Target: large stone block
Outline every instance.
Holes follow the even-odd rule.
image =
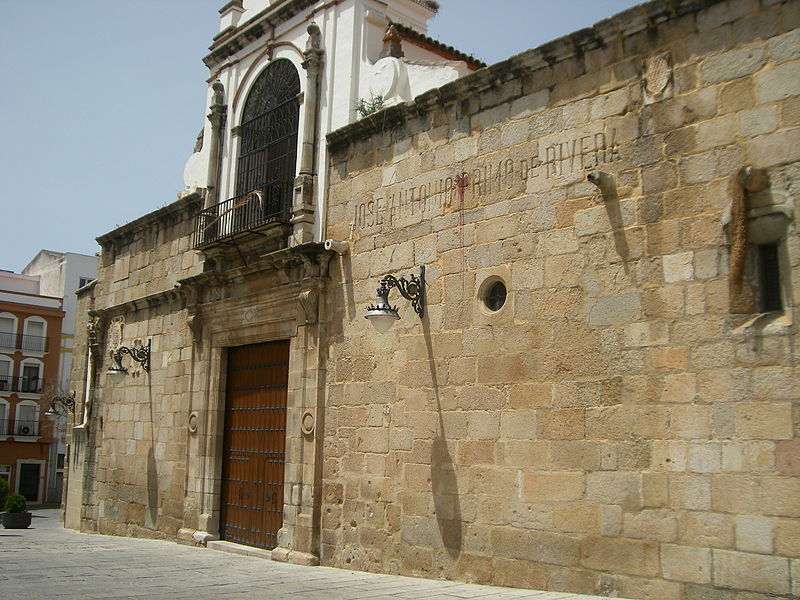
[[[654,540],[662,542],[674,542],[677,538],[678,526],[677,519],[673,511],[666,509],[659,509],[655,510],[645,510],[623,514],[623,537]]]
[[[735,115],[727,115],[708,120],[701,123],[697,126],[696,143],[697,150],[706,150],[728,146],[735,141],[737,133],[737,119]]]
[[[641,474],[634,472],[610,471],[600,472],[589,473],[586,477],[586,497],[588,501],[601,504],[617,504],[622,506],[627,510],[637,509],[641,503]]]
[[[722,445],[721,467],[723,471],[740,472],[772,472],[776,466],[776,446],[773,442],[765,441],[725,441]]]
[[[711,407],[703,405],[690,405],[686,406],[677,406],[672,408],[671,413],[671,432],[678,437],[684,439],[707,439],[711,436],[713,427]]]
[[[701,583],[707,583],[711,581],[711,550],[707,548],[702,548],[669,544],[661,544],[661,570],[664,577],[668,579],[686,582]]]
[[[773,520],[767,517],[761,517],[738,515],[735,519],[735,537],[737,550],[748,552],[763,553],[772,553],[773,549]]]
[[[588,568],[604,571],[650,577],[658,575],[659,571],[659,558],[658,543],[651,541],[591,536],[583,539],[581,543],[581,565]]]
[[[564,409],[540,410],[537,415],[539,437],[543,439],[583,439],[585,434],[585,413],[584,409],[578,408],[568,408]]]
[[[800,159],[800,128],[794,128],[783,131],[779,131],[769,134],[756,137],[749,141],[746,145],[748,156],[753,163],[761,165],[765,168],[794,161]]]
[[[774,102],[788,98],[792,96],[800,95],[800,62],[792,62],[760,73],[755,76],[757,97],[760,103]]]
[[[713,550],[713,581],[715,585],[723,587],[750,590],[763,593],[786,594],[790,592],[789,560],[786,558],[723,550]]]
[[[688,511],[679,514],[679,541],[683,544],[701,547],[728,548],[733,548],[734,540],[734,519],[732,515],[709,512],[702,512]]]
[[[739,132],[742,137],[753,137],[766,134],[771,133],[778,128],[778,113],[776,105],[760,106],[755,109],[742,111],[738,114],[739,118]]]
[[[733,80],[754,73],[766,64],[767,60],[766,44],[758,44],[748,47],[734,50],[710,57],[702,62],[700,69],[702,81],[707,84],[713,84]]]
[[[670,474],[670,496],[672,508],[705,511],[710,510],[712,505],[711,494],[711,481],[709,476],[703,475],[679,474]]]
[[[581,473],[561,472],[535,472],[523,474],[522,493],[524,498],[532,500],[555,502],[572,501],[581,499],[584,494],[584,477]]]
[[[474,440],[489,439],[494,439],[498,438],[500,430],[500,415],[494,412],[480,411],[474,411],[469,414],[468,429],[467,429],[469,438]]]
[[[737,435],[753,439],[769,439],[776,440],[793,438],[794,433],[791,415],[792,411],[791,404],[786,403],[762,404],[746,404],[737,406],[735,412],[735,423]]]
[[[600,534],[600,527],[601,511],[599,505],[583,504],[556,505],[553,512],[554,526],[561,531],[568,532]]]
[[[774,543],[776,553],[783,556],[796,557],[800,557],[800,520],[796,519],[776,519],[774,522]]]
[[[633,322],[639,320],[641,316],[641,294],[637,291],[630,291],[589,300],[587,323],[592,326],[599,326]]]

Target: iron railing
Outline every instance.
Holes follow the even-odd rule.
[[[41,393],[45,382],[44,378],[37,377],[17,376],[8,376],[0,375],[0,391],[7,392]]]
[[[289,221],[294,180],[288,180],[275,180],[265,183],[250,191],[200,211],[195,219],[194,238],[194,247],[203,246],[272,223]]]
[[[43,336],[28,335],[4,332],[0,332],[0,347],[5,348],[35,352],[47,352],[48,348],[48,338]]]

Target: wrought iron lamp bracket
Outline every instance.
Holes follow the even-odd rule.
[[[63,407],[73,414],[75,413],[76,393],[74,390],[67,396],[55,396],[51,399],[48,413],[62,414],[58,407]]]
[[[389,293],[392,288],[397,288],[403,297],[411,302],[412,307],[417,314],[422,317],[424,313],[424,296],[425,274],[425,267],[421,265],[419,277],[411,273],[408,280],[402,277],[398,278],[390,274],[383,277],[380,282],[381,287],[377,290],[378,296],[387,299]],[[395,306],[392,310],[396,310]]]
[[[141,364],[143,370],[149,372],[150,368],[150,356],[151,342],[149,339],[147,345],[135,346],[129,347],[123,346],[119,346],[114,352],[113,358],[116,365],[121,365],[121,360],[124,355],[129,355],[132,360]],[[123,368],[121,369],[126,372],[128,370]]]

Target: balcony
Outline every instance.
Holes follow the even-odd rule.
[[[193,246],[199,248],[229,241],[245,233],[260,235],[268,226],[278,223],[289,223],[294,182],[293,178],[268,182],[251,191],[232,198],[200,211],[195,219]]]
[[[17,437],[35,437],[40,435],[39,421],[23,420],[11,421],[8,419],[0,419],[0,435],[11,435]]]
[[[45,379],[37,377],[12,376],[0,376],[0,392],[10,392],[33,393],[41,394],[45,383]]]
[[[18,350],[43,353],[48,351],[48,338],[43,336],[39,336],[0,332],[0,347]]]

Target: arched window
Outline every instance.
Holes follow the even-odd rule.
[[[300,78],[292,62],[286,59],[279,59],[270,63],[256,79],[245,101],[240,129],[240,145],[236,181],[236,196],[241,198],[242,208],[237,215],[237,220],[241,223],[243,219],[254,225],[275,220],[288,220],[290,211],[296,164],[299,111]]]

